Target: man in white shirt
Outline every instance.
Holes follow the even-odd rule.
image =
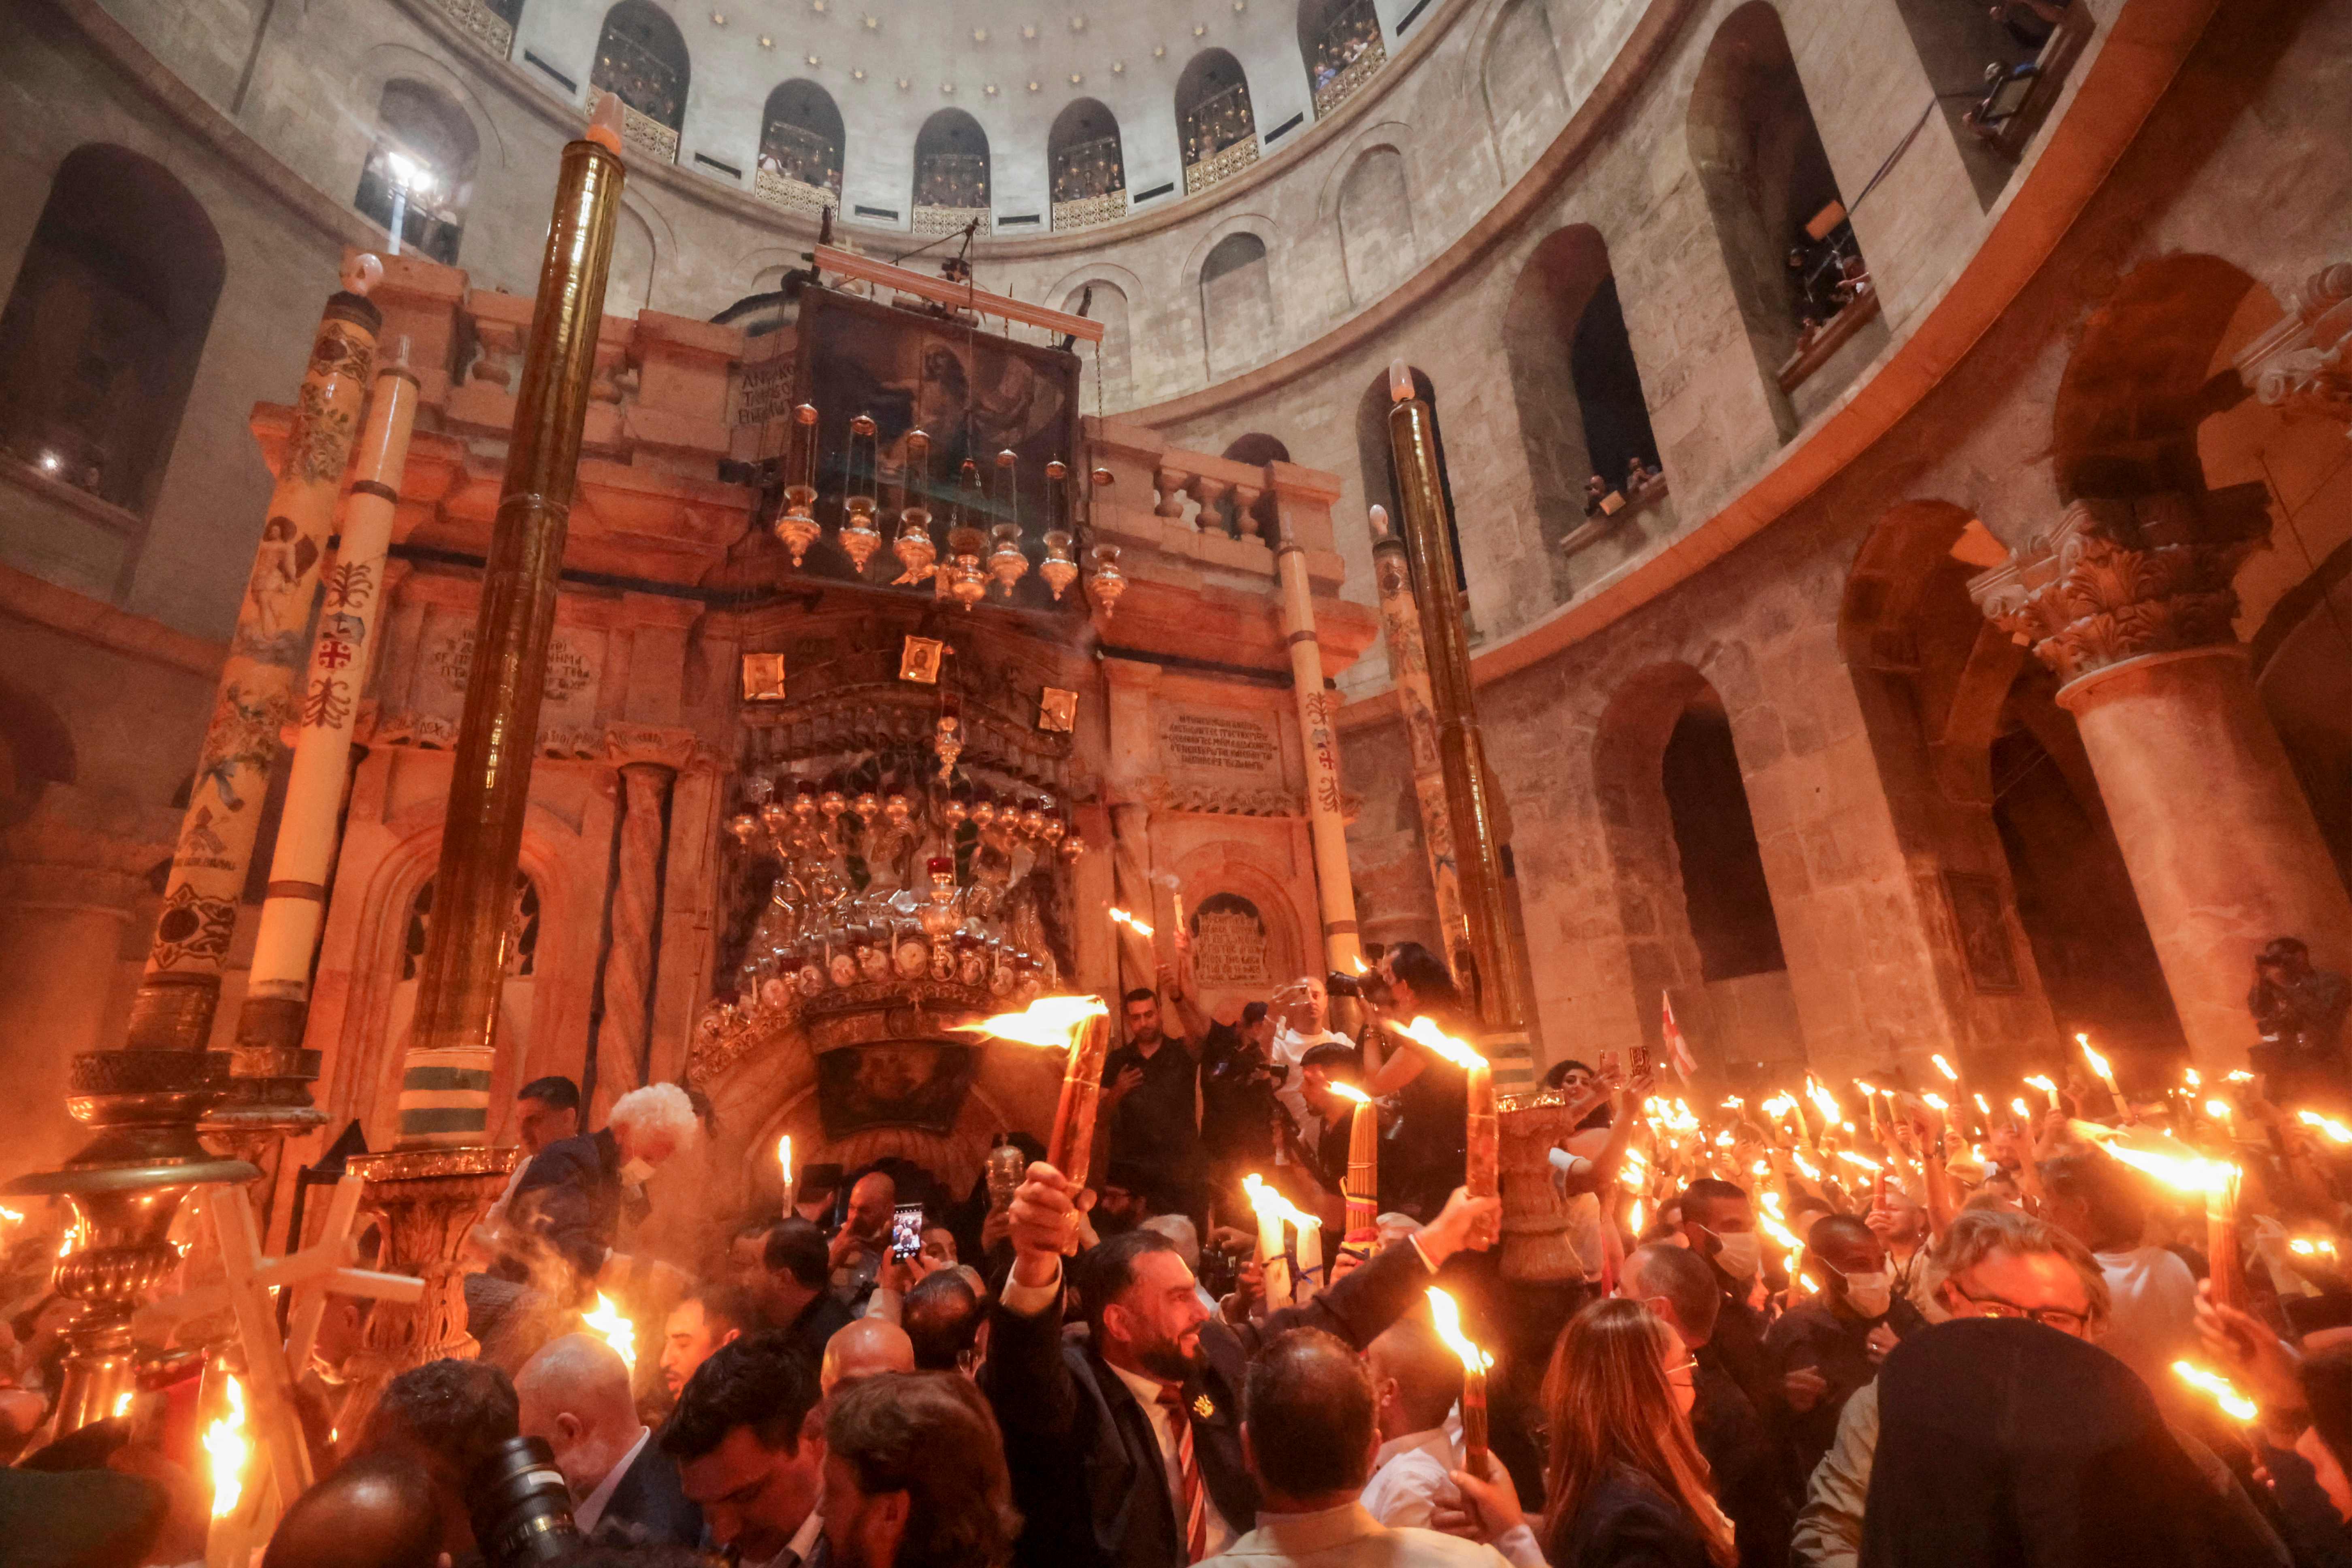
[[[2196,1281],[2186,1263],[2166,1249],[2143,1244],[2147,1227],[2145,1178],[2105,1153],[2095,1150],[2066,1152],[2042,1163],[2042,1179],[2052,1200],[2052,1219],[2091,1249],[2107,1283],[2111,1305],[2102,1348],[2137,1373],[2171,1415],[2191,1406],[2170,1366],[2176,1361],[2201,1356],[2195,1321]]]
[[[583,1536],[598,1543],[694,1545],[700,1534],[700,1513],[683,1497],[674,1462],[651,1441],[652,1432],[638,1419],[631,1392],[629,1369],[615,1352],[596,1337],[575,1333],[551,1341],[527,1362],[515,1377],[521,1433],[548,1442],[573,1501],[573,1519]]]
[[[1309,973],[1288,984],[1276,992],[1273,1009],[1279,1021],[1267,1050],[1270,1062],[1289,1068],[1276,1096],[1289,1111],[1307,1149],[1314,1149],[1322,1123],[1303,1096],[1303,1058],[1308,1050],[1328,1041],[1353,1048],[1356,1042],[1328,1028],[1328,997],[1324,980]]]
[[[1458,1493],[1449,1478],[1463,1458],[1447,1429],[1447,1416],[1460,1398],[1464,1379],[1462,1363],[1425,1321],[1409,1317],[1388,1328],[1368,1347],[1365,1357],[1375,1394],[1375,1416],[1381,1443],[1375,1456],[1375,1468],[1361,1495],[1364,1506],[1382,1525],[1429,1528],[1437,1505],[1457,1506]]]

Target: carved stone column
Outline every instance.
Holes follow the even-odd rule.
[[[595,1104],[599,1118],[613,1100],[645,1082],[659,947],[667,810],[673,784],[694,747],[691,734],[680,731],[615,728],[607,740],[617,760],[622,797],[608,943],[602,965],[602,1008],[595,1034]]]
[[[2075,718],[2193,1056],[2201,1071],[2216,1075],[2242,1066],[2257,1035],[2246,1005],[2255,952],[2274,936],[2300,936],[2324,967],[2352,969],[2352,909],[2310,808],[2252,681],[2244,648],[2235,640],[2233,574],[2270,529],[2264,488],[2249,484],[2214,492],[2076,501],[2054,531],[1971,582],[1971,595],[1990,619],[2040,658],[2063,681],[2057,699]]]

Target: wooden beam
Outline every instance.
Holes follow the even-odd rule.
[[[1034,325],[1093,342],[1100,342],[1106,333],[1103,322],[978,289],[969,283],[961,283],[825,246],[817,246],[813,258],[820,274],[828,272],[918,296],[956,309]]]

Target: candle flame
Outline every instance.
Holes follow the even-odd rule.
[[[2224,1082],[2241,1082],[2252,1081],[2255,1075],[2244,1069],[2237,1069],[2226,1074]]]
[[[2306,1257],[2323,1255],[2332,1258],[2337,1254],[2335,1242],[2326,1238],[2314,1238],[2295,1237],[2289,1241],[2289,1250],[2294,1254]]]
[[[2352,1144],[2352,1128],[2340,1121],[2308,1110],[2298,1112],[2298,1121],[2319,1131],[2329,1142],[2340,1145]]]
[[[1425,1016],[1418,1016],[1409,1025],[1400,1027],[1391,1022],[1388,1026],[1423,1046],[1452,1064],[1465,1068],[1484,1068],[1489,1065],[1485,1058],[1466,1043],[1444,1033],[1433,1019]]]
[[[1792,1096],[1785,1091],[1763,1102],[1761,1108],[1769,1114],[1776,1119],[1784,1118],[1795,1110],[1795,1101]]]
[[[2079,1047],[2094,1072],[2103,1082],[2112,1087],[2114,1082],[2111,1066],[2108,1059],[2091,1046],[2086,1034],[2078,1033],[2076,1038]]]
[[[209,1456],[213,1487],[212,1517],[220,1518],[234,1514],[238,1509],[244,1491],[244,1472],[252,1452],[247,1432],[246,1401],[242,1385],[233,1374],[223,1379],[226,1414],[208,1425],[201,1442]]]
[[[1879,1163],[1853,1151],[1841,1150],[1836,1152],[1838,1158],[1874,1173],[1883,1171],[1883,1167]]]
[[[1643,1227],[1643,1201],[1637,1196],[1628,1205],[1627,1216],[1630,1230],[1637,1237],[1641,1234]]]
[[[1957,1084],[1959,1075],[1944,1056],[1940,1052],[1932,1056],[1931,1059],[1937,1070],[1948,1081]]]
[[[2226,1101],[2217,1098],[2206,1100],[2204,1109],[2208,1117],[2214,1121],[2226,1122],[2231,1119],[2231,1109]]]
[[[2026,1085],[2042,1092],[2046,1095],[2054,1095],[2057,1091],[2057,1087],[2053,1080],[2046,1075],[2038,1074],[2027,1078],[2023,1080]]]
[[[2252,1422],[2258,1414],[2258,1406],[2244,1395],[2226,1378],[2184,1360],[2172,1363],[2172,1371],[2184,1381],[2210,1394],[2224,1413],[2242,1422]]]
[[[1942,1096],[1929,1092],[1920,1096],[1922,1102],[1940,1114],[1948,1111],[1949,1108],[1948,1102]]]
[[[636,1358],[635,1324],[620,1312],[605,1295],[600,1292],[597,1297],[595,1310],[583,1314],[583,1323],[587,1330],[599,1335],[620,1357],[633,1373]]]
[[[1853,1087],[1862,1092],[1867,1097],[1874,1097],[1884,1092],[1866,1081],[1858,1079],[1853,1080]]]
[[[780,1137],[777,1150],[784,1194],[789,1202],[793,1184],[793,1165],[791,1136],[787,1134]]]
[[[1426,1292],[1436,1333],[1462,1361],[1467,1372],[1482,1373],[1494,1366],[1493,1357],[1470,1340],[1462,1327],[1458,1305],[1447,1290],[1433,1286]]]
[[[1355,974],[1360,977],[1370,973],[1370,968],[1360,953],[1350,955],[1350,962]]]
[[[2235,1165],[2209,1158],[2164,1133],[2147,1128],[2116,1129],[2076,1120],[2069,1125],[2074,1134],[2084,1141],[2093,1142],[2121,1162],[2145,1173],[2164,1184],[2179,1190],[2210,1193],[2223,1191],[2237,1173]]]
[[[1359,1088],[1343,1082],[1332,1081],[1326,1084],[1329,1092],[1360,1104],[1370,1104],[1370,1097]]]
[[[1830,1123],[1843,1122],[1844,1117],[1839,1103],[1827,1089],[1822,1086],[1809,1074],[1806,1079],[1806,1094],[1822,1112]]]
[[[1107,1016],[1109,1010],[1101,997],[1094,994],[1041,996],[1022,1012],[994,1016],[972,1024],[957,1026],[957,1032],[974,1033],[1013,1043],[1056,1048],[1068,1048],[1074,1045],[1078,1029],[1094,1018]]]
[[[1800,1173],[1809,1180],[1818,1181],[1822,1175],[1820,1170],[1808,1162],[1801,1153],[1792,1150],[1790,1153],[1790,1159]]]
[[[135,1391],[126,1389],[118,1395],[110,1413],[112,1417],[121,1418],[130,1415],[134,1402]]]
[[[2022,1097],[2015,1097],[2010,1103],[2011,1110],[2022,1121],[2030,1121],[2032,1113]]]
[[[1297,1207],[1283,1194],[1252,1172],[1244,1180],[1249,1201],[1263,1221],[1269,1216],[1279,1217],[1299,1229],[1320,1228],[1320,1217]]]
[[[2184,1079],[2187,1087],[2193,1090],[2201,1088],[2202,1082],[2201,1075],[2192,1067],[2184,1068]]]
[[[1114,906],[1108,911],[1112,921],[1128,927],[1147,941],[1154,937],[1154,928],[1121,908]]]
[[[1981,1115],[1990,1117],[1990,1104],[1985,1095],[1980,1092],[1971,1095]]]

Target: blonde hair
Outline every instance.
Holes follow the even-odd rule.
[[[679,1151],[694,1146],[701,1131],[690,1100],[684,1089],[671,1082],[652,1083],[624,1094],[613,1103],[607,1117],[608,1126],[625,1126],[636,1132],[668,1137]]]

